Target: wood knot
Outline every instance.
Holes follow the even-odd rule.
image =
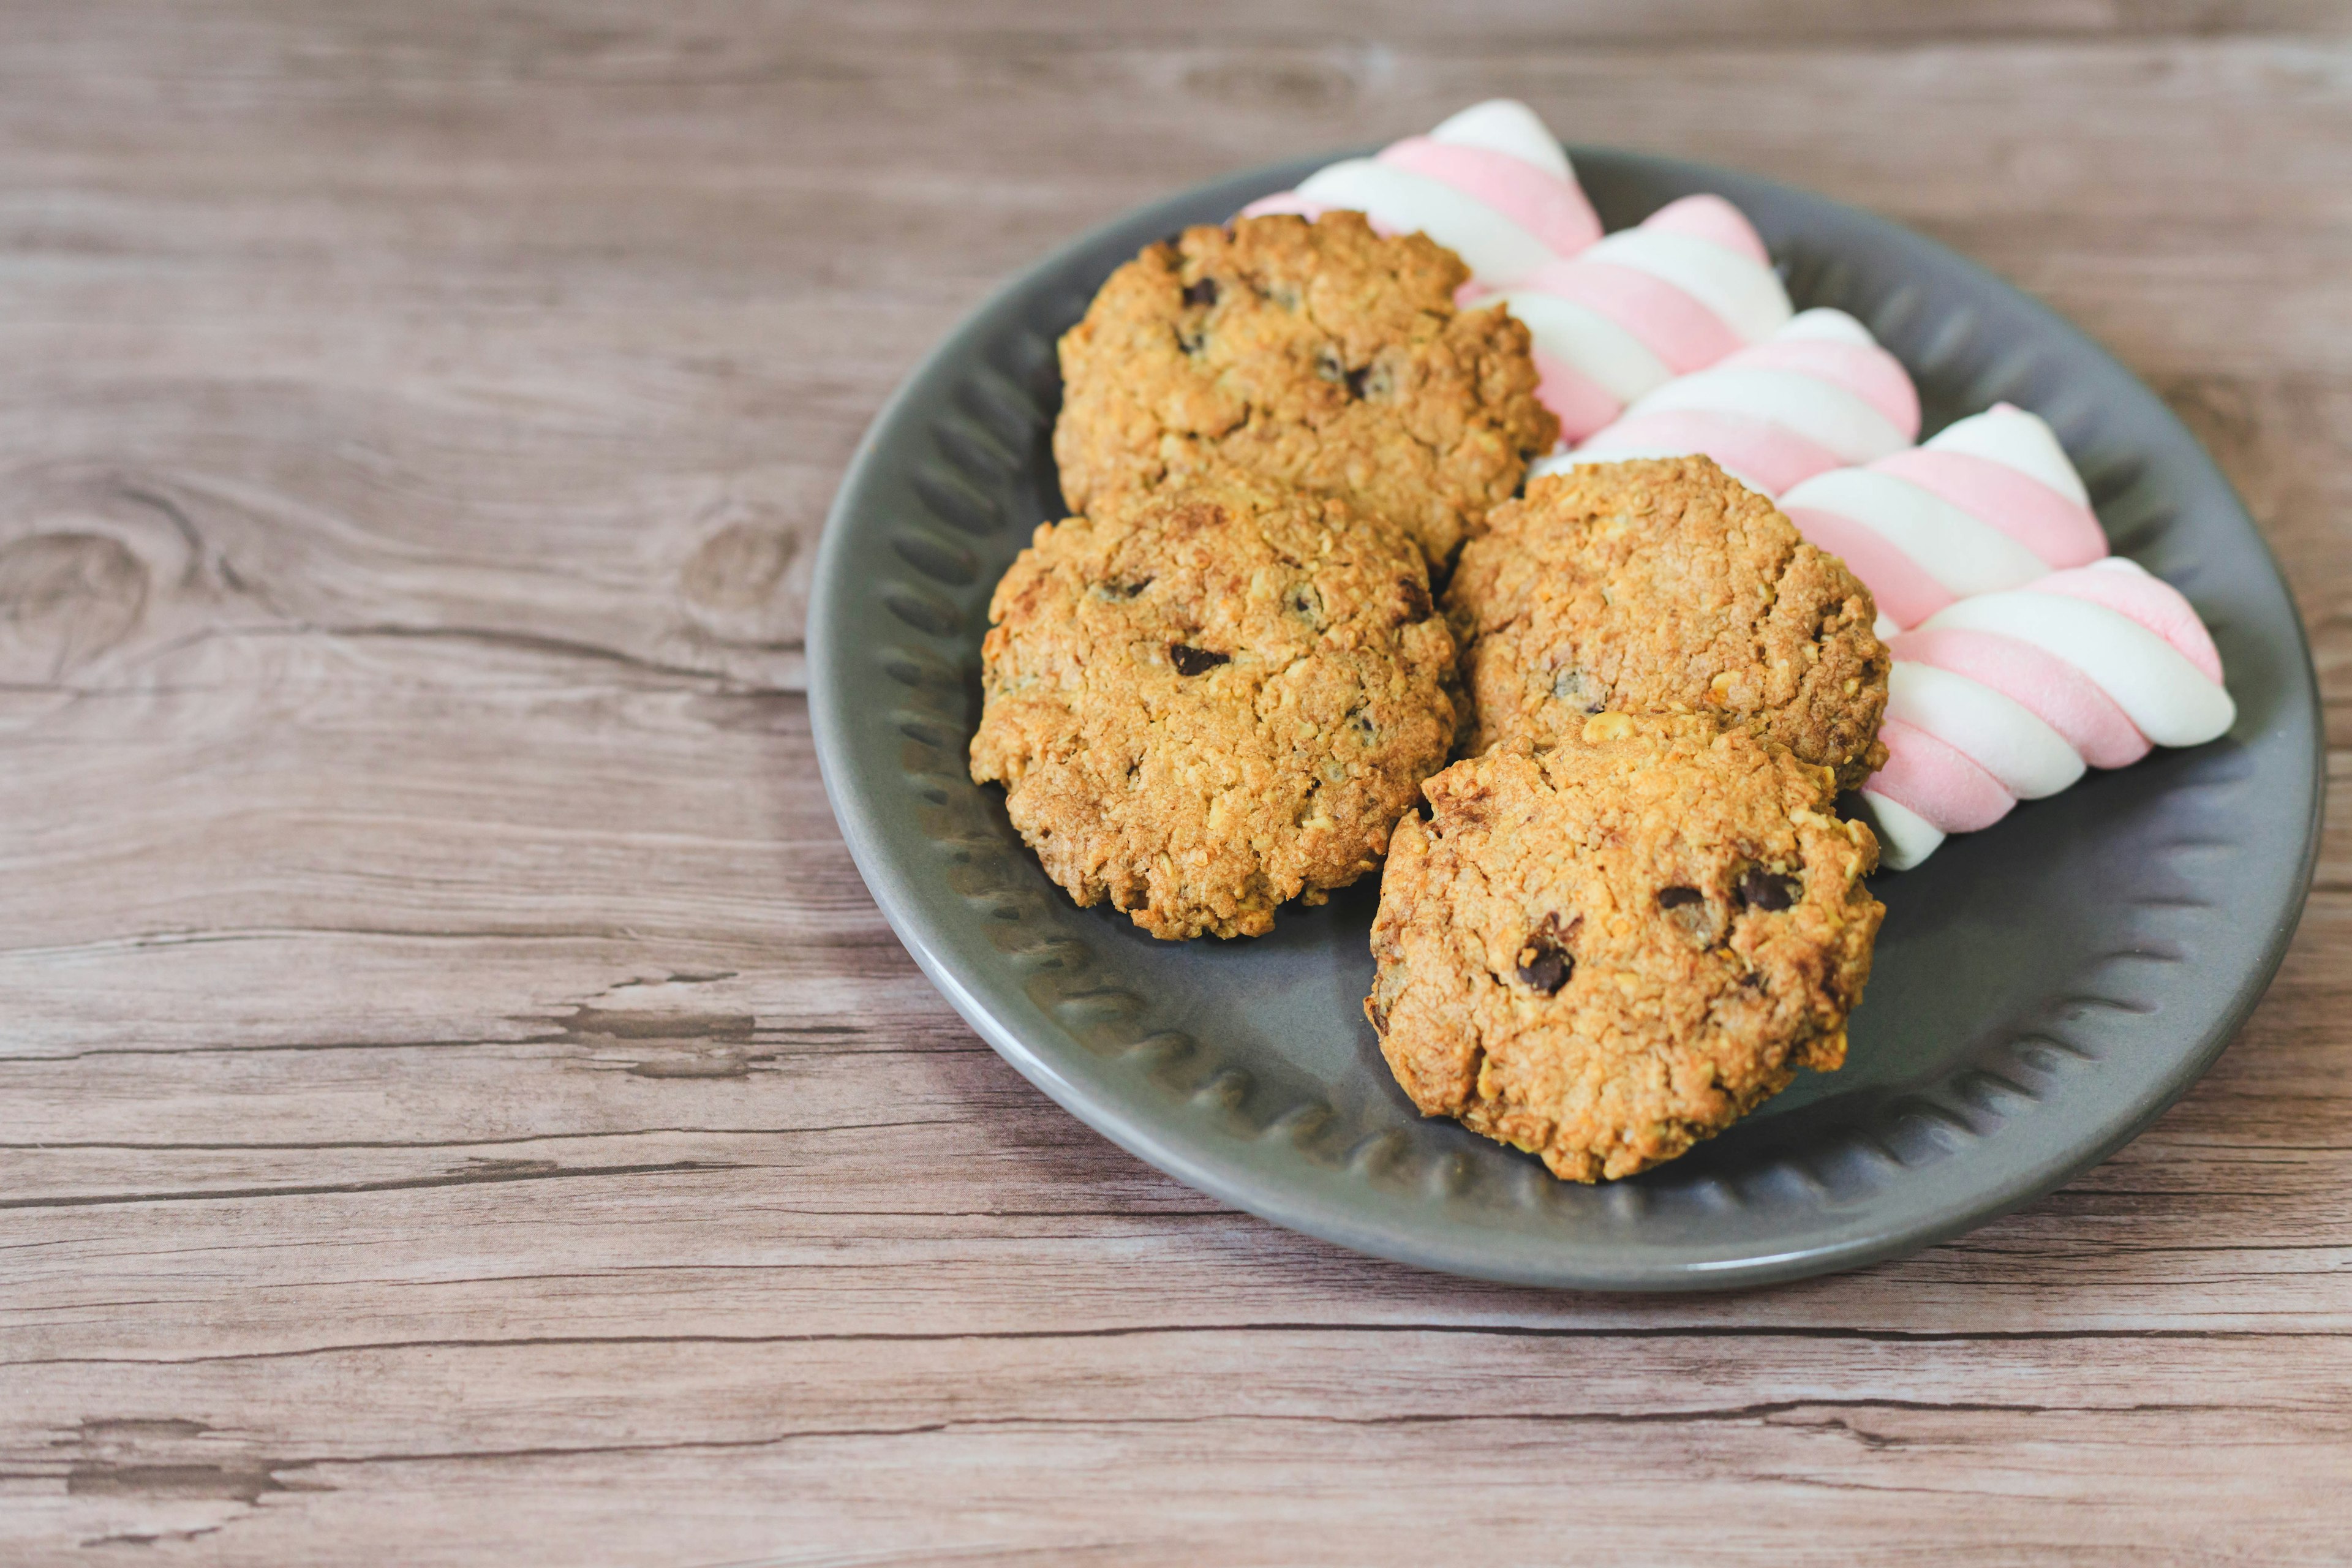
[[[782,630],[778,591],[798,553],[799,539],[783,525],[737,520],[717,529],[697,547],[680,570],[679,587],[691,616],[704,630],[723,641],[758,645],[773,639]]]
[[[716,609],[737,611],[757,608],[772,595],[797,552],[796,537],[782,528],[736,521],[716,531],[698,547],[681,572],[681,588],[690,599]]]
[[[131,632],[144,615],[150,593],[150,569],[129,547],[109,535],[87,532],[49,532],[22,537],[0,547],[0,632],[17,658],[0,657],[0,670],[52,679],[114,647]]]

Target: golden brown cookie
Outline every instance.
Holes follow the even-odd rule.
[[[1467,545],[1444,598],[1476,720],[1472,752],[1517,739],[1540,749],[1579,732],[1589,715],[1604,710],[1708,712],[1785,744],[1802,761],[1833,767],[1843,788],[1855,787],[1886,758],[1876,733],[1886,704],[1890,656],[1873,630],[1876,611],[1870,594],[1838,558],[1804,542],[1794,525],[1763,497],[1697,457],[1589,464],[1532,480],[1524,500],[1496,509],[1486,534]]]
[[[1877,859],[1869,828],[1834,817],[1829,770],[1800,763],[1782,747],[1699,717],[1611,714],[1588,716],[1578,736],[1540,755],[1508,747],[1453,765],[1424,785],[1433,816],[1406,817],[1394,833],[1372,936],[1378,974],[1366,1007],[1397,1080],[1425,1114],[1455,1116],[1475,1131],[1538,1154],[1555,1174],[1580,1181],[1621,1177],[1675,1157],[1787,1086],[1800,1065],[1830,1071],[1843,1062],[1847,1014],[1860,1002],[1883,910],[1861,881]]]
[[[1470,276],[1457,256],[1420,234],[1383,239],[1358,214],[1339,212],[1311,223],[1291,215],[1243,219],[1225,228],[1200,226],[1147,248],[1113,274],[1059,347],[1066,395],[1053,445],[1066,498],[1074,510],[1090,512],[1104,497],[1159,484],[1215,458],[1349,500],[1401,524],[1439,568],[1491,509],[1517,492],[1528,463],[1555,445],[1559,422],[1538,403],[1528,331],[1499,308],[1460,311],[1453,296]]]
[[[1374,868],[1423,780],[1444,764],[1454,728],[1451,637],[1433,605],[1422,556],[1399,527],[1339,501],[1233,471],[1216,471],[1146,494],[1098,503],[1095,515],[1042,527],[994,591],[983,653],[984,711],[970,753],[973,779],[1004,783],[1010,816],[1052,878],[1085,907],[1106,898],[1159,938],[1264,933],[1277,904],[1303,893],[1311,903]]]

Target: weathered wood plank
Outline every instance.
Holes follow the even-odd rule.
[[[688,1532],[707,1562],[824,1540],[887,1558],[961,1547],[984,1559],[1109,1540],[1118,1560],[1291,1562],[1302,1539],[1349,1561],[1407,1562],[1403,1542],[1472,1528],[1507,1558],[1555,1549],[1564,1528],[1586,1549],[1643,1557],[1685,1521],[1757,1514],[1719,1538],[1730,1561],[1772,1563],[1851,1531],[1908,1538],[1916,1563],[2002,1546],[2095,1562],[2199,1562],[2229,1555],[2249,1512],[2263,1517],[2265,1560],[2322,1563],[2347,1538],[2331,1498],[2346,1481],[2347,1343],[2340,1335],[2294,1341],[2301,1376],[2284,1377],[2275,1339],[2070,1341],[2063,1382],[2053,1379],[2047,1342],[1960,1345],[1742,1338],[1733,1357],[1720,1340],[1273,1330],[1081,1338],[880,1339],[446,1346],[429,1355],[376,1351],[149,1370],[136,1398],[101,1368],[55,1368],[35,1395],[83,1414],[44,1447],[5,1455],[16,1486],[47,1479],[52,1489],[9,1510],[16,1530],[222,1531],[198,1551],[350,1562],[389,1532],[435,1562],[583,1552],[605,1561],[673,1561]],[[662,1505],[719,1465],[730,1495],[679,1512]],[[534,1499],[532,1517],[500,1517],[479,1505],[510,1489]],[[908,1511],[904,1500],[946,1489],[950,1509]],[[237,1409],[236,1424],[147,1413]],[[1838,1392],[1821,1390],[1824,1354],[1836,1358]],[[630,1417],[608,1418],[622,1388]]]

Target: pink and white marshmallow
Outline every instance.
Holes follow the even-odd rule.
[[[1382,234],[1422,232],[1459,254],[1483,289],[1507,288],[1600,239],[1602,229],[1561,145],[1534,112],[1516,100],[1494,99],[1451,116],[1426,136],[1402,139],[1372,156],[1328,164],[1290,191],[1261,199],[1242,209],[1244,217],[1286,212],[1312,218],[1332,210],[1359,210]]]
[[[1920,419],[1916,391],[1903,366],[1853,316],[1834,309],[1813,309],[1795,316],[1768,340],[1733,353],[1707,369],[1675,378],[1639,399],[1622,416],[1574,450],[1538,461],[1531,473],[1550,473],[1581,462],[1705,454],[1735,477],[1768,496],[1778,497],[1821,473],[1884,459],[1913,445]]]
[[[2227,731],[2236,719],[2218,651],[2194,609],[2179,592],[2126,558],[2113,557],[2052,574],[2026,585],[1957,600],[1891,641],[1895,658],[1882,736],[1890,759],[1862,788],[1890,868],[1909,868],[1931,855],[1948,834],[1979,830],[2005,816],[2019,800],[2048,796],[2073,785],[2087,767],[2116,768],[2136,762],[2155,747],[2204,744]]]
[[[1539,382],[1538,396],[1561,421],[1563,440],[1571,445],[1585,440],[1623,415],[1626,407],[1675,378],[1709,367],[1747,346],[1763,342],[1790,321],[1791,305],[1759,235],[1739,210],[1719,196],[1694,195],[1668,204],[1637,226],[1610,235],[1573,257],[1548,262],[1498,297],[1530,331]]]
[[[1916,626],[1957,600],[2022,586],[2056,571],[2085,565],[2107,556],[2108,544],[2080,478],[2048,424],[2034,415],[2004,403],[1955,423],[1925,444],[1869,464],[1818,474],[1782,494],[1779,504],[1811,542],[1840,556],[1871,590],[1878,606],[1882,637]]]
[[[1424,136],[1403,139],[1371,157],[1329,164],[1291,190],[1252,203],[1242,216],[1289,213],[1313,218],[1338,208],[1362,211],[1379,233],[1423,232],[1459,253],[1475,274],[1465,302],[1501,302],[1530,328],[1539,376],[1538,398],[1562,419],[1564,442],[1580,441],[1613,421],[1633,402],[1675,379],[1769,338],[1789,321],[1792,309],[1759,237],[1742,213],[1719,196],[1696,195],[1673,202],[1635,227],[1606,237],[1559,141],[1524,103],[1496,99],[1462,110]]]

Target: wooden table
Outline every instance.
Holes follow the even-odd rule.
[[[801,638],[813,540],[852,445],[890,385],[994,279],[1068,235],[1155,194],[1243,163],[1414,131],[1480,96],[1522,95],[1564,132],[1752,167],[1894,216],[1970,253],[2084,323],[2168,395],[2237,481],[2295,584],[2344,743],[2352,661],[2352,14],[2332,0],[1735,4],[1192,4],[1065,12],[1003,0],[763,7],[719,0],[511,5],[19,0],[0,22],[0,1560],[11,1563],[1667,1562],[2345,1563],[2352,1533],[2352,825],[2333,830],[2303,931],[2271,995],[2213,1074],[2147,1135],[2064,1191],[1955,1243],[1860,1274],[1738,1297],[1624,1300],[1486,1288],[1360,1258],[1225,1210],[1123,1155],[1029,1089],[934,994],[878,917],[836,836],[811,760]]]

